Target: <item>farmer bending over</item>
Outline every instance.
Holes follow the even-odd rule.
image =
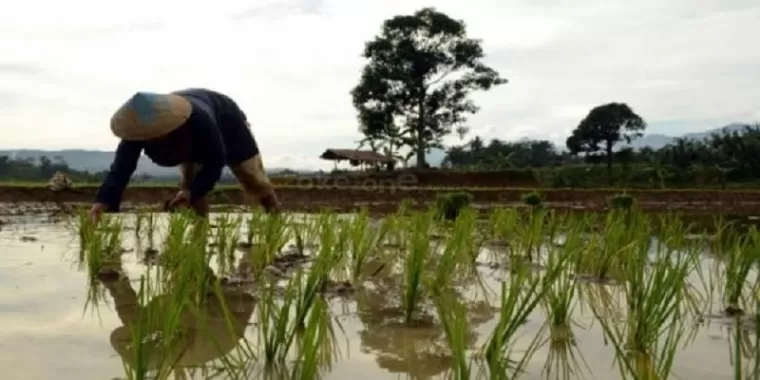
[[[219,180],[224,166],[228,165],[247,195],[256,198],[268,212],[277,212],[278,204],[275,192],[264,171],[259,150],[251,131],[246,116],[232,99],[225,95],[206,89],[188,89],[167,94],[138,92],[129,99],[116,111],[111,120],[111,131],[122,140],[117,147],[114,161],[97,195],[96,202],[91,208],[90,216],[96,223],[103,212],[118,212],[123,194],[143,152],[157,165],[167,167],[179,166],[182,179],[179,192],[170,202],[171,206],[189,205],[198,214],[204,216],[208,213],[207,195]]]

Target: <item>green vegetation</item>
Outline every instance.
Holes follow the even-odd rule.
[[[521,198],[524,204],[533,208],[537,208],[541,206],[542,204],[541,194],[536,191],[534,191],[523,195]]]
[[[473,194],[466,192],[458,192],[454,193],[449,193],[439,194],[436,199],[436,203],[439,214],[448,220],[452,220],[456,219],[460,212],[469,205],[473,200]]]
[[[589,154],[584,157],[578,157],[566,151],[560,151],[548,141],[534,141],[506,142],[494,140],[487,144],[477,137],[465,144],[450,149],[444,163],[453,170],[512,171],[517,179],[522,172],[523,183],[533,180],[543,187],[561,187],[584,188],[609,186],[611,177],[613,186],[627,188],[691,188],[756,186],[760,177],[760,163],[753,153],[760,148],[760,125],[748,126],[742,131],[731,131],[713,135],[704,140],[694,140],[680,139],[660,149],[645,148],[637,150],[619,149],[612,154],[614,165],[606,167],[598,164],[606,160],[606,154]]]
[[[729,326],[736,340],[727,348],[735,380],[760,377],[760,278],[756,266],[760,258],[760,231],[753,227],[741,231],[718,217],[709,231],[685,223],[676,215],[649,216],[637,210],[633,190],[623,192],[618,188],[720,185],[753,182],[760,174],[760,128],[714,136],[704,142],[680,141],[659,150],[614,149],[640,135],[647,123],[625,103],[612,103],[593,108],[567,140],[568,153],[559,152],[547,141],[508,143],[495,140],[486,146],[478,137],[449,151],[446,163],[454,169],[514,169],[543,187],[570,188],[608,186],[615,191],[606,213],[557,213],[542,204],[549,189],[517,188],[527,209],[492,207],[484,220],[470,204],[477,189],[443,194],[431,208],[412,212],[407,201],[393,214],[375,221],[366,210],[349,216],[323,212],[316,215],[216,214],[212,220],[200,219],[189,212],[176,212],[165,218],[146,210],[130,215],[105,215],[98,226],[91,223],[84,210],[71,217],[72,234],[79,238],[78,262],[88,282],[85,310],[98,308],[109,293],[122,325],[112,332],[109,340],[121,359],[126,379],[212,378],[317,379],[327,377],[341,356],[341,317],[351,314],[366,324],[358,339],[390,341],[412,357],[414,378],[435,378],[510,380],[525,378],[539,366],[546,377],[565,379],[594,376],[580,343],[605,345],[608,360],[622,379],[657,380],[674,379],[674,361],[708,319]],[[421,168],[426,166],[423,153],[453,131],[465,135],[465,116],[478,111],[467,95],[507,82],[483,62],[482,43],[466,36],[464,23],[428,7],[412,14],[385,21],[381,35],[366,45],[364,55],[369,61],[353,94],[365,142],[394,156],[405,146]],[[103,174],[77,173],[62,162],[12,160],[0,159],[0,179],[23,186],[43,183],[57,171],[69,174],[78,186],[95,186]],[[131,250],[141,265],[122,265]],[[415,339],[426,342],[423,348],[413,346]]]
[[[103,173],[91,173],[74,170],[67,165],[60,157],[52,159],[48,157],[42,157],[38,160],[28,159],[13,159],[7,156],[0,156],[0,181],[30,182],[33,183],[47,183],[56,172],[61,172],[67,174],[74,182],[99,182],[103,177]]]
[[[571,154],[576,155],[582,152],[588,156],[602,151],[607,165],[608,180],[610,185],[614,184],[612,167],[614,158],[613,149],[618,142],[624,141],[628,143],[641,136],[646,124],[642,118],[638,115],[627,105],[623,103],[611,103],[593,108],[577,127],[565,142]]]
[[[622,379],[673,379],[673,361],[701,326],[690,321],[707,318],[723,319],[756,345],[760,341],[754,322],[760,302],[757,272],[752,267],[760,258],[760,232],[753,228],[741,234],[721,219],[715,219],[711,237],[673,215],[652,217],[622,206],[603,214],[558,214],[540,207],[524,212],[506,208],[493,209],[487,220],[479,221],[474,210],[463,205],[454,221],[446,221],[436,208],[413,212],[403,209],[376,223],[364,212],[345,218],[327,212],[310,217],[222,214],[211,222],[180,212],[157,224],[155,215],[145,211],[126,217],[109,215],[96,227],[82,213],[71,220],[82,249],[80,260],[91,282],[87,307],[97,307],[102,301],[102,286],[113,296],[122,320],[132,321],[120,328],[120,352],[128,379],[168,378],[171,374],[206,368],[205,379],[220,371],[228,378],[323,378],[340,356],[338,344],[341,329],[335,314],[343,312],[329,301],[337,297],[356,304],[359,313],[374,313],[361,299],[363,293],[381,285],[383,293],[395,293],[399,302],[384,312],[404,329],[440,328],[449,376],[459,379],[519,379],[537,363],[544,362],[543,373],[560,379],[592,374],[575,339],[580,329],[597,329],[599,341],[607,340]],[[137,254],[146,265],[132,294],[120,263],[126,234],[133,234],[140,248]],[[743,345],[728,347],[733,357],[737,380],[752,376],[758,363]],[[494,323],[488,335],[478,339],[472,330],[483,322],[472,316],[477,305],[485,303]],[[207,363],[185,363],[178,359],[181,347],[191,350],[203,341]],[[128,319],[118,305],[126,294],[140,305]],[[584,324],[575,320],[582,308],[589,308],[598,324]],[[257,306],[246,300],[254,292]],[[535,356],[545,350],[547,358]]]
[[[417,167],[426,167],[425,154],[430,148],[441,147],[442,138],[452,132],[456,126],[458,133],[465,133],[461,126],[466,120],[466,115],[476,113],[478,108],[467,96],[474,91],[487,90],[507,82],[493,69],[483,63],[484,52],[481,41],[467,37],[465,23],[431,8],[424,8],[412,14],[395,16],[385,21],[380,35],[367,43],[363,55],[368,61],[358,84],[352,91],[353,102],[358,114],[360,129],[365,138],[361,145],[367,144],[375,151],[382,149],[387,156],[399,157],[401,147],[407,147],[411,151],[405,156],[400,158],[405,161],[416,155]]]

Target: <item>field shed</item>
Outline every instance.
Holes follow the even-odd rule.
[[[363,150],[341,149],[327,149],[320,157],[321,159],[333,161],[337,164],[339,161],[348,161],[353,166],[377,166],[381,164],[387,165],[391,170],[395,163],[394,159],[372,151]]]

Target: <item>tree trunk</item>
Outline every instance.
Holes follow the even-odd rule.
[[[426,92],[423,85],[421,85],[419,91],[418,107],[419,113],[418,122],[416,130],[416,151],[417,161],[416,165],[420,170],[426,166],[425,152],[426,150],[426,145],[424,139],[426,116],[425,102]]]
[[[612,149],[613,145],[611,141],[607,141],[606,146],[606,157],[607,167],[608,181],[610,186],[614,185],[613,176],[613,170],[612,166],[613,162]]]

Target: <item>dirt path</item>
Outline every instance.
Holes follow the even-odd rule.
[[[450,190],[434,189],[379,187],[375,188],[301,187],[280,187],[277,191],[285,209],[289,211],[311,212],[324,208],[329,208],[341,211],[350,211],[364,205],[374,212],[394,211],[402,200],[409,199],[420,206],[434,202],[437,195]],[[717,191],[677,190],[655,191],[632,190],[628,192],[644,210],[655,212],[662,211],[680,211],[692,213],[715,213],[739,215],[760,215],[760,191]],[[93,187],[86,187],[54,193],[43,187],[0,186],[0,203],[11,204],[29,203],[38,204],[56,204],[89,203],[94,199],[97,189]],[[551,207],[565,209],[584,209],[601,211],[606,208],[607,198],[619,192],[608,190],[581,190],[547,189],[540,191],[545,203]],[[524,189],[467,189],[474,197],[474,203],[481,208],[496,205],[521,206],[521,196],[528,191]],[[125,191],[125,204],[159,204],[175,194],[176,189],[172,187],[133,187]],[[242,191],[235,189],[227,188],[216,191],[211,198],[212,204],[219,205],[227,204],[243,205]]]

